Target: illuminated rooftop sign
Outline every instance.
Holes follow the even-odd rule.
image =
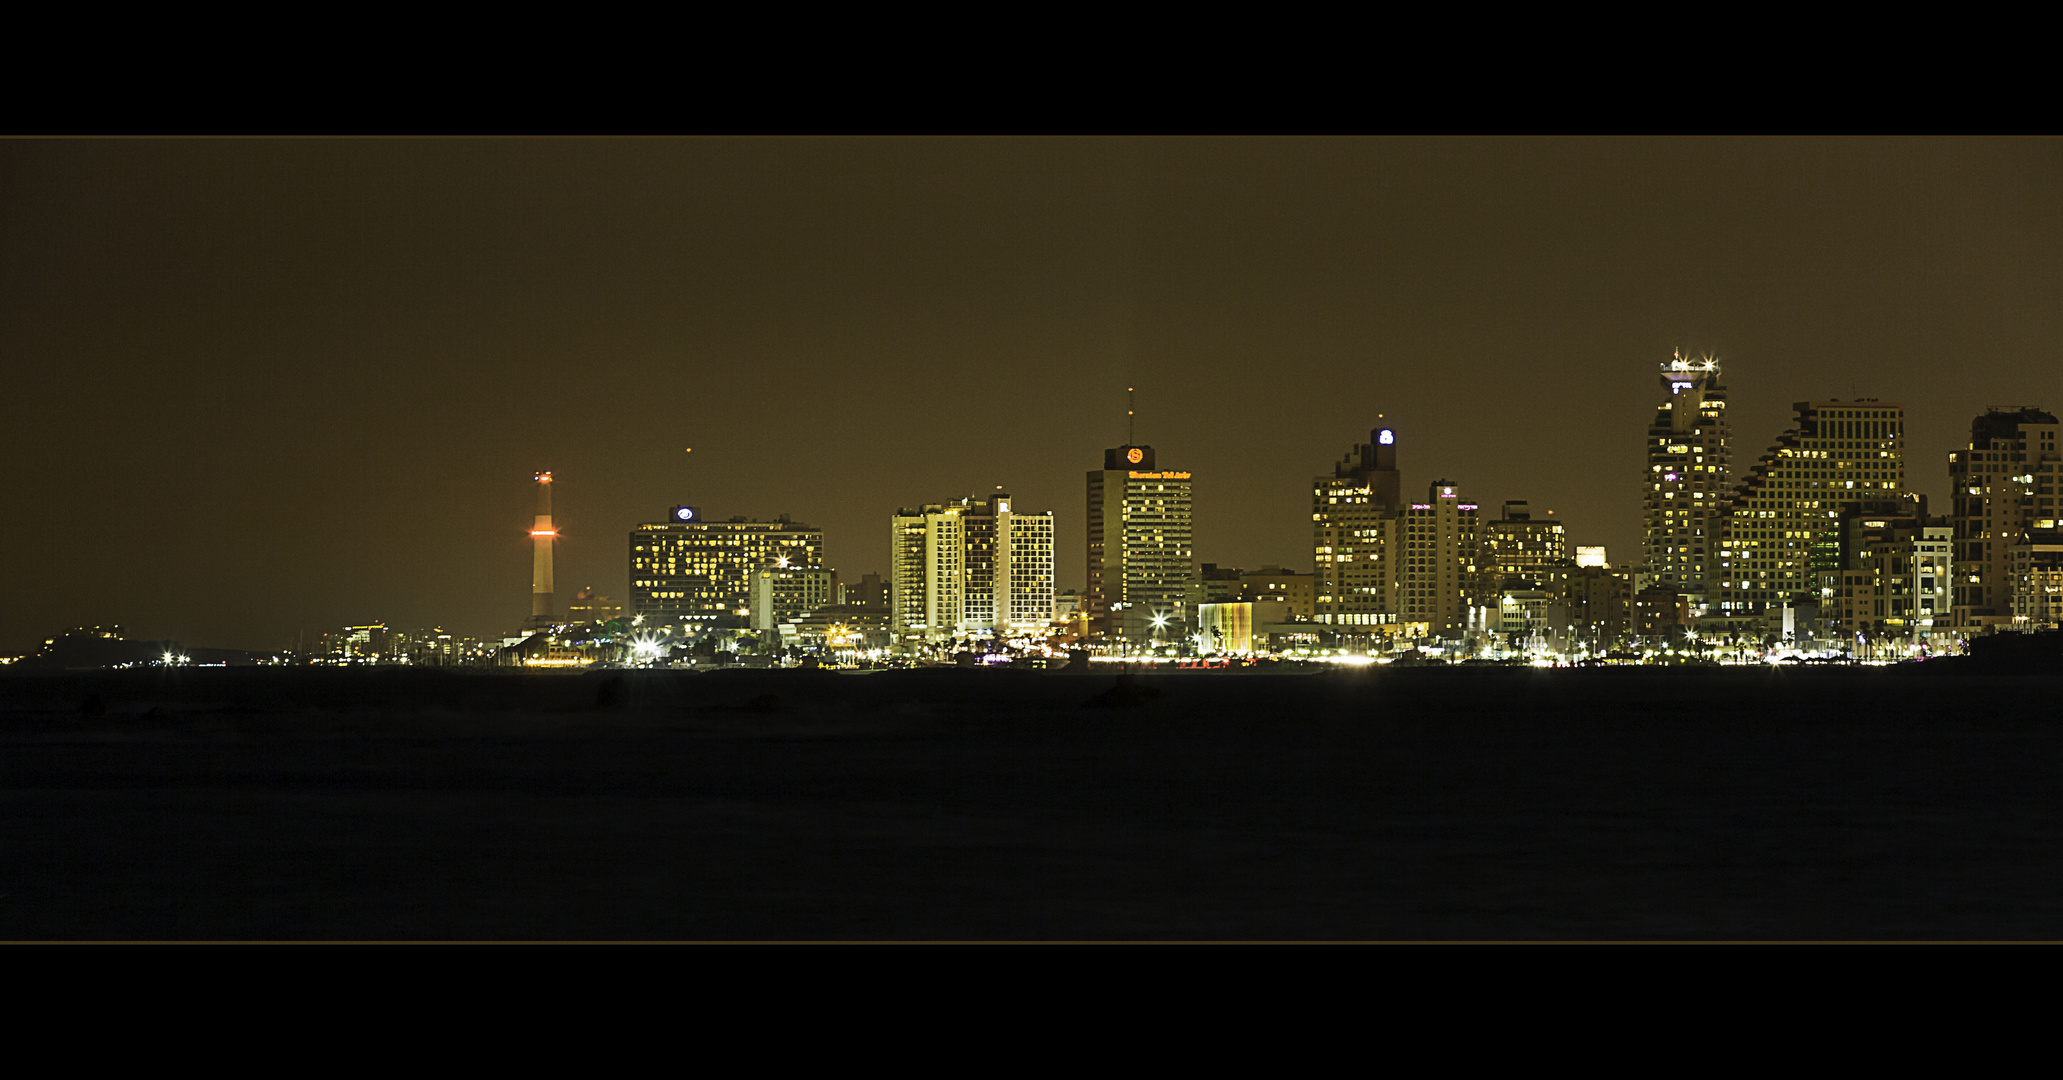
[[[1378,434],[1378,443],[1381,445],[1391,445],[1395,442],[1394,432],[1389,429],[1381,429]]]
[[[1132,479],[1175,479],[1186,480],[1191,478],[1192,474],[1185,472],[1144,472],[1132,471],[1127,475]]]

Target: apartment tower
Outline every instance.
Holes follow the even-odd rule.
[[[1715,569],[1721,504],[1730,486],[1730,431],[1720,366],[1716,358],[1688,359],[1680,351],[1659,370],[1665,398],[1658,406],[1647,434],[1647,467],[1643,480],[1644,532],[1643,554],[1652,587],[1686,596],[1693,613],[1704,606],[1717,579],[1710,572]]]
[[[1084,599],[1096,634],[1112,645],[1136,645],[1179,639],[1186,616],[1184,591],[1193,569],[1192,526],[1192,473],[1158,468],[1152,446],[1130,444],[1106,450],[1102,469],[1087,472],[1087,586]]]
[[[971,498],[898,510],[892,519],[891,629],[900,643],[937,642],[965,635],[1004,637],[1044,631],[1054,617],[1054,516],[1051,511],[1032,513],[1017,509],[1010,494],[999,492],[982,502]]]
[[[1314,579],[1314,620],[1340,627],[1370,626],[1397,622],[1397,536],[1402,511],[1394,429],[1381,427],[1371,431],[1369,442],[1354,445],[1329,475],[1313,479]]]
[[[1424,627],[1420,633],[1441,637],[1458,637],[1470,627],[1470,606],[1476,598],[1482,565],[1482,528],[1478,505],[1461,497],[1454,482],[1442,479],[1430,484],[1425,501],[1408,504],[1400,520],[1396,549],[1400,623]]]
[[[2014,623],[2012,549],[2031,533],[2057,530],[2059,523],[2059,483],[2063,483],[2063,457],[2059,457],[2057,416],[2033,407],[1992,408],[1973,420],[1968,448],[1948,455],[1952,494],[1953,623],[1960,631]]]
[[[1715,551],[1711,616],[1743,626],[1765,624],[1785,607],[1816,598],[1819,573],[1842,569],[1843,519],[1849,515],[1911,516],[1917,508],[1905,491],[1903,405],[1872,400],[1795,402],[1795,421],[1757,461],[1725,503]]]

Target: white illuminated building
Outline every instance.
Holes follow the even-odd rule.
[[[1005,637],[1045,631],[1055,615],[1054,521],[1052,512],[1027,513],[1017,509],[1010,495],[999,493],[980,503],[971,498],[898,510],[891,519],[891,629],[898,643],[938,642],[971,635]]]

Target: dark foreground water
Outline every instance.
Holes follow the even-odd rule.
[[[1906,669],[1861,671],[1441,670],[1150,675],[1113,694],[1114,676],[980,671],[567,675],[239,670],[0,678],[0,938],[1125,939],[2063,938],[2063,678]]]

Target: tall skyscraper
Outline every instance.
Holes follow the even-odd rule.
[[[1053,514],[1017,511],[1010,495],[999,492],[984,502],[967,499],[898,510],[891,520],[891,629],[901,643],[936,642],[964,635],[992,634],[1001,637],[1044,630],[1054,616]]]
[[[1407,505],[1399,527],[1398,562],[1400,621],[1406,625],[1423,624],[1428,635],[1456,638],[1470,628],[1470,607],[1477,594],[1482,562],[1482,533],[1479,506],[1462,498],[1455,483],[1442,479],[1430,484],[1425,501]]]
[[[1953,494],[1951,520],[1953,531],[1953,623],[1959,629],[1975,629],[2014,622],[2011,552],[2029,532],[2057,530],[2059,523],[2059,484],[2063,484],[2063,455],[2059,455],[2057,417],[2036,407],[1994,408],[1973,420],[1968,448],[1949,454],[1949,471]]]
[[[1905,492],[1903,406],[1893,403],[1864,400],[1794,403],[1795,422],[1753,466],[1721,508],[1724,515],[1712,550],[1716,554],[1709,615],[1743,626],[1766,623],[1786,605],[1810,600],[1818,587],[1817,573],[1842,568],[1842,517],[1849,512],[1912,514]]]
[[[958,634],[965,600],[965,523],[961,507],[929,503],[919,507],[898,509],[892,517],[890,567],[890,627],[898,646],[945,640]]]
[[[1671,361],[1661,364],[1660,379],[1666,398],[1659,404],[1647,434],[1647,466],[1643,484],[1644,522],[1643,554],[1653,586],[1692,597],[1692,609],[1702,607],[1713,587],[1721,506],[1730,486],[1730,430],[1726,413],[1726,393],[1717,359],[1690,360],[1679,351]]]
[[[697,507],[675,506],[664,521],[637,525],[630,535],[631,612],[648,623],[683,624],[690,628],[750,626],[755,573],[762,570],[822,570],[823,531],[782,518],[774,521],[751,521],[739,516],[720,522],[706,520]]]
[[[1088,585],[1084,595],[1097,633],[1112,643],[1144,644],[1156,640],[1178,640],[1186,614],[1184,588],[1193,571],[1192,473],[1159,469],[1152,446],[1127,445],[1105,450],[1104,468],[1087,474]]]
[[[1329,475],[1313,479],[1314,621],[1342,627],[1369,626],[1397,622],[1397,543],[1402,511],[1394,429],[1382,426],[1370,432],[1370,442],[1354,445]]]
[[[1017,508],[1009,495],[1000,493],[990,498],[986,513],[975,513],[970,519],[973,533],[983,538],[994,559],[986,569],[989,582],[987,589],[975,581],[972,593],[987,611],[977,613],[973,628],[993,628],[999,636],[1044,632],[1055,618],[1055,517],[1052,511],[1028,512]]]

